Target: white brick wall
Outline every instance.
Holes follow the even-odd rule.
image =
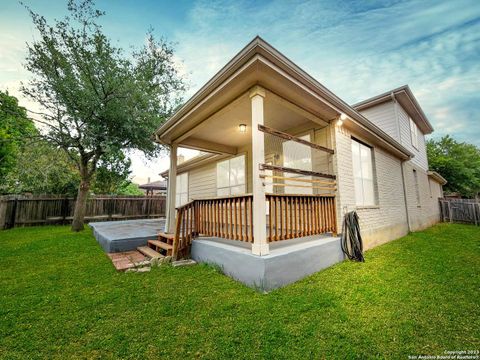
[[[385,242],[406,234],[408,231],[401,170],[401,161],[380,148],[373,147],[374,166],[377,202],[375,206],[363,207],[357,207],[355,203],[355,194],[351,150],[351,133],[343,127],[335,129],[337,178],[338,184],[338,192],[337,196],[339,205],[338,213],[339,229],[343,220],[342,215],[348,211],[356,210],[359,216],[362,234],[365,239],[367,248],[379,243]]]
[[[404,164],[405,179],[407,186],[407,200],[410,219],[410,226],[412,231],[420,230],[430,226],[440,221],[440,211],[438,202],[438,198],[442,196],[441,187],[436,181],[431,180],[423,169],[411,161],[409,161]],[[420,198],[418,203],[416,193],[415,182],[413,172],[414,168],[417,172],[418,182]]]

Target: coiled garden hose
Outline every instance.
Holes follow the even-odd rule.
[[[365,262],[363,255],[363,245],[357,213],[354,210],[345,214],[342,226],[341,247],[343,252],[349,259],[361,262]]]

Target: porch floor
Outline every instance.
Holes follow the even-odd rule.
[[[256,256],[251,253],[251,244],[249,243],[212,237],[202,237],[193,241],[191,254],[193,259],[199,262],[209,263],[220,267],[225,274],[249,286],[265,291],[269,291],[296,281],[304,277],[344,260],[340,244],[340,238],[327,235],[316,235],[270,243],[270,254],[266,256]]]

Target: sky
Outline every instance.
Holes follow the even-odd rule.
[[[460,140],[480,145],[480,0],[418,1],[373,0],[367,1],[220,1],[96,0],[97,7],[107,12],[101,22],[105,32],[116,44],[126,49],[143,44],[147,30],[152,26],[157,37],[162,36],[175,44],[175,57],[180,70],[188,79],[189,89],[184,96],[186,100],[206,82],[255,36],[259,35],[341,98],[351,104],[405,84],[409,85],[436,131],[430,136],[437,137],[449,134]],[[36,105],[23,98],[18,90],[21,81],[28,81],[29,75],[22,65],[26,54],[25,42],[32,42],[36,35],[26,10],[15,0],[0,0],[0,88],[20,98],[20,104],[34,109]],[[169,160],[164,156],[147,163],[140,154],[132,154],[132,174],[136,182],[159,179],[159,173],[169,167]],[[66,0],[22,0],[26,4],[48,19],[61,18],[66,14]],[[185,151],[187,157],[194,153]]]

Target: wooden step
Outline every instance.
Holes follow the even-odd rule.
[[[140,246],[142,247],[137,247],[137,250],[146,256],[152,259],[163,257],[164,256],[151,248],[147,246]]]
[[[172,240],[174,239],[175,235],[171,233],[158,233],[158,237],[159,239],[162,238]]]
[[[155,240],[149,240],[148,243],[150,245],[152,245],[159,248],[166,250],[172,250],[173,248],[173,246],[168,244],[161,241]]]

